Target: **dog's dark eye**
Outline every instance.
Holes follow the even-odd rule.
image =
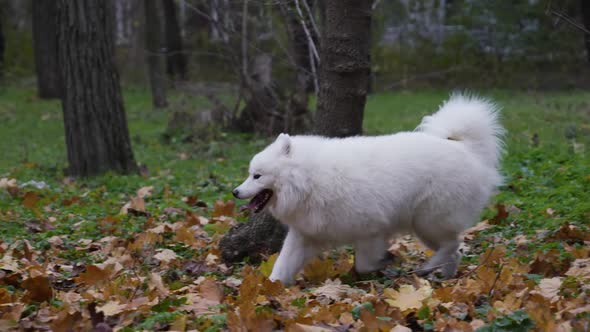
[[[258,179],[262,176],[260,174],[256,174],[252,177],[255,179]]]

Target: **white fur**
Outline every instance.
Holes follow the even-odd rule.
[[[344,244],[353,244],[355,248],[355,269],[361,273],[381,269],[390,238],[400,233],[413,233],[426,245],[436,252],[421,270],[426,274],[440,267],[445,277],[454,276],[461,257],[458,251],[460,233],[474,223],[502,178],[497,169],[501,153],[501,137],[503,130],[497,119],[497,106],[485,99],[455,93],[436,113],[425,118],[416,131],[373,137],[354,137],[339,139],[314,136],[290,136],[283,134],[251,160],[248,180],[237,188],[240,198],[250,198],[263,189],[272,189],[275,193],[265,208],[290,229],[270,278],[288,284],[293,283],[296,274],[308,260],[327,248]],[[261,174],[260,179],[254,179],[253,174]]]

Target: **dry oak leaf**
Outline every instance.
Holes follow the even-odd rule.
[[[398,324],[389,331],[392,332],[411,332],[413,331],[409,328]]]
[[[212,299],[203,298],[200,294],[193,293],[189,293],[184,296],[187,302],[185,304],[178,308],[178,310],[193,312],[196,316],[205,315],[209,315],[218,313],[217,307],[220,303],[219,301]]]
[[[30,209],[34,208],[36,204],[39,200],[40,199],[37,193],[29,191],[30,192],[25,193],[23,200],[23,206]]]
[[[13,188],[17,187],[17,183],[16,179],[2,178],[0,180],[0,189]]]
[[[224,295],[223,290],[219,285],[214,279],[206,278],[199,285],[200,295],[204,298],[210,300],[215,301],[219,303],[222,301]]]
[[[3,288],[0,288],[0,305],[5,304],[12,303],[12,297],[10,293],[7,289]]]
[[[342,284],[339,279],[331,280],[329,279],[325,281],[324,285],[312,291],[312,294],[316,296],[321,303],[321,299],[326,299],[335,301],[339,301],[345,297],[349,297],[353,295],[361,295],[365,293],[365,292],[359,289],[354,289],[346,284]]]
[[[49,279],[45,275],[38,273],[31,273],[31,278],[26,279],[22,282],[21,286],[27,290],[27,298],[39,302],[43,302],[48,300],[52,298],[53,294],[53,290],[50,283]]]
[[[538,294],[542,296],[546,299],[552,302],[556,302],[560,298],[558,294],[562,283],[562,277],[555,277],[553,278],[547,278],[541,279],[537,289],[531,291],[531,294]]]
[[[19,272],[20,270],[18,263],[18,261],[12,256],[7,254],[5,255],[4,255],[0,261],[0,270],[8,271],[13,272]]]
[[[108,270],[103,268],[96,265],[86,265],[86,270],[77,277],[75,279],[76,282],[84,284],[90,286],[97,284],[99,282],[109,280],[111,274]]]
[[[138,190],[136,195],[140,198],[144,198],[152,195],[154,188],[153,186],[145,186],[147,187],[143,187]]]
[[[153,273],[150,273],[150,277],[148,283],[149,288],[153,290],[153,289],[157,290],[158,294],[161,298],[164,298],[168,296],[170,292],[168,288],[165,286],[161,276],[155,272],[151,272]]]
[[[97,312],[101,312],[106,316],[113,316],[118,314],[126,310],[128,306],[117,301],[110,301],[101,306],[97,307]]]
[[[403,312],[407,310],[416,310],[421,308],[425,300],[431,297],[433,289],[429,285],[425,285],[417,289],[411,285],[401,285],[398,291],[388,288],[384,290],[384,294],[387,298],[385,300],[390,306],[398,308]]]
[[[155,255],[153,257],[163,263],[167,264],[177,259],[178,258],[177,254],[173,251],[169,249],[163,249]]]
[[[576,277],[581,278],[590,278],[590,258],[585,258],[587,259],[577,259],[572,263],[570,268],[569,269],[565,274],[568,276]]]
[[[483,220],[474,226],[470,228],[469,228],[463,232],[463,239],[466,240],[471,240],[474,238],[477,233],[488,228],[492,227],[492,225],[490,225],[488,220]]]
[[[329,329],[321,327],[303,324],[297,323],[294,324],[287,327],[286,332],[330,332],[334,330],[330,329]]]
[[[217,217],[226,216],[232,217],[236,214],[234,213],[235,209],[235,202],[232,200],[225,202],[221,200],[217,200],[214,205],[214,210],[212,214],[213,217]]]

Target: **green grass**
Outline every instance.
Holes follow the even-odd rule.
[[[224,132],[212,142],[184,143],[174,139],[168,145],[161,139],[170,113],[177,109],[204,109],[210,106],[204,99],[173,94],[170,110],[153,110],[146,91],[129,89],[124,92],[135,159],[149,169],[149,174],[124,176],[112,174],[65,183],[63,170],[67,165],[61,110],[58,102],[37,100],[34,90],[14,87],[0,91],[0,178],[16,178],[21,185],[32,180],[46,182],[48,188],[22,187],[14,197],[6,190],[0,188],[0,255],[6,246],[20,239],[27,239],[39,254],[36,263],[83,266],[102,262],[113,254],[83,248],[82,239],[95,240],[114,236],[133,257],[134,265],[126,267],[128,273],[116,278],[116,283],[141,276],[145,281],[155,267],[171,291],[192,284],[195,277],[184,270],[185,263],[204,261],[223,231],[223,224],[211,223],[202,228],[212,237],[205,247],[192,247],[174,239],[174,232],[164,232],[161,239],[151,245],[144,242],[145,257],[134,257],[138,253],[128,247],[160,221],[173,222],[186,219],[184,215],[172,216],[164,209],[179,208],[207,216],[211,210],[187,205],[182,198],[196,196],[212,207],[215,201],[231,199],[230,191],[244,179],[250,157],[272,139]],[[488,91],[483,93],[503,105],[503,122],[507,129],[506,154],[501,167],[507,181],[482,217],[493,218],[497,213],[495,204],[505,205],[510,214],[468,242],[462,273],[493,243],[506,244],[508,255],[516,255],[523,264],[532,262],[532,255],[540,251],[557,249],[560,260],[571,261],[572,246],[582,247],[584,243],[574,236],[551,237],[566,222],[587,229],[590,218],[590,159],[584,149],[590,145],[590,93],[582,92],[545,94],[502,91]],[[369,96],[365,114],[365,129],[368,134],[380,134],[413,129],[424,115],[432,112],[449,95],[445,90],[380,94]],[[192,328],[208,331],[221,330],[228,324],[228,313],[236,308],[235,303],[225,301],[216,315],[196,317],[179,308],[187,298],[171,295],[163,298],[147,312],[132,314],[137,316],[122,331],[161,329],[184,316]],[[154,186],[154,192],[146,201],[146,209],[153,217],[119,214],[120,208],[143,186]],[[527,313],[517,311],[488,322],[488,331],[500,326],[527,327],[532,323]],[[180,258],[176,266],[156,268],[152,256],[156,249],[172,249]],[[400,278],[370,274],[378,286],[393,287]],[[475,306],[485,320],[492,305],[492,297]],[[424,327],[434,328],[430,311],[421,311]],[[20,317],[34,317],[39,305],[31,303]],[[388,270],[403,276],[408,268],[403,262]],[[72,272],[62,271],[59,278],[76,283]],[[39,202],[25,205],[24,195],[39,196]],[[218,271],[209,274],[217,283],[228,276]],[[293,300],[291,305],[302,310],[307,303],[303,295],[302,301]],[[241,278],[242,265],[237,263],[232,271],[234,277]],[[226,300],[242,294],[226,287]],[[357,287],[349,273],[341,276],[342,281]],[[554,276],[552,272],[542,275],[529,273],[531,280]],[[12,286],[1,286],[16,295],[25,292]],[[517,245],[516,236],[529,238],[528,243]],[[259,306],[255,310],[273,312],[269,306]],[[359,318],[360,310],[353,309],[352,314]],[[55,246],[55,236],[64,243]],[[26,254],[25,245],[22,241],[19,246]]]
[[[33,89],[10,87],[0,92],[0,152],[0,177],[16,178],[21,183],[33,180],[47,182],[49,189],[37,190],[43,202],[57,209],[59,217],[53,230],[31,235],[24,224],[29,220],[36,220],[55,215],[55,211],[33,210],[24,208],[20,199],[14,199],[5,191],[0,192],[0,217],[6,220],[0,224],[0,238],[8,242],[24,236],[41,241],[61,232],[71,233],[72,239],[101,237],[101,230],[97,223],[108,216],[116,215],[121,207],[138,188],[149,185],[155,186],[154,196],[148,201],[147,209],[156,213],[167,207],[187,208],[181,197],[196,195],[211,206],[216,199],[231,199],[230,191],[245,177],[249,158],[271,139],[227,133],[215,141],[198,144],[175,143],[165,144],[161,138],[171,109],[156,110],[151,107],[149,94],[144,90],[129,89],[125,91],[126,108],[136,160],[149,168],[149,176],[122,176],[110,174],[89,179],[78,179],[73,186],[62,186],[63,170],[67,164],[60,102],[38,100]],[[506,235],[529,234],[540,228],[554,229],[565,221],[577,224],[587,224],[590,217],[590,152],[580,151],[590,145],[590,92],[556,93],[528,93],[508,91],[485,91],[481,93],[496,100],[503,106],[502,120],[508,131],[503,169],[507,182],[495,200],[507,206],[515,206],[521,212],[511,214],[508,220],[515,227],[501,226],[489,230]],[[448,95],[447,91],[385,93],[369,96],[367,104],[364,124],[367,134],[380,134],[413,129],[424,115],[432,112]],[[173,107],[203,109],[210,106],[205,99],[175,95],[171,97]],[[118,232],[132,234],[145,220],[138,217],[123,226]],[[58,204],[67,197],[80,197],[80,203],[62,207]],[[551,218],[545,212],[549,207],[555,211]],[[72,230],[72,225],[81,222],[83,226]],[[486,216],[491,217],[495,211],[487,211]],[[533,135],[537,137],[538,144],[534,143]],[[574,139],[578,145],[574,152]],[[187,159],[179,158],[184,153]]]

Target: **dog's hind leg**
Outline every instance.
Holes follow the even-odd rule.
[[[426,220],[422,219],[417,221],[413,224],[414,234],[428,247],[436,253],[415,273],[420,276],[425,276],[431,273],[439,268],[444,279],[452,278],[455,275],[462,256],[458,250],[460,246],[459,233],[454,231],[433,225]],[[440,222],[444,222],[444,218],[440,218]]]
[[[391,258],[391,256],[388,252],[388,238],[380,237],[376,237],[355,242],[355,270],[359,273],[367,273],[376,271],[384,268],[387,263]]]
[[[440,247],[436,253],[415,273],[420,276],[425,276],[437,269],[441,269],[440,270],[444,279],[452,278],[456,273],[461,259],[461,255],[458,250],[460,245],[460,241],[452,241],[440,244]]]
[[[290,285],[294,283],[295,276],[302,268],[304,264],[319,253],[320,249],[307,241],[305,239],[301,234],[294,229],[290,228],[279,255],[275,263],[269,279],[273,281],[279,280],[286,285]]]

